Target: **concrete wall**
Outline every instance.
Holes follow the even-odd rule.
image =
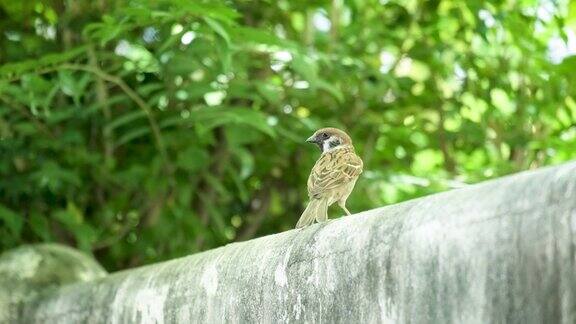
[[[113,274],[101,279],[68,285],[44,293],[23,304],[18,323],[276,323],[293,322],[350,323],[576,323],[576,273],[575,269],[576,217],[576,162],[520,174],[365,212],[301,230],[294,230],[224,247],[175,260]]]

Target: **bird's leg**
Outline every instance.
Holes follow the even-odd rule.
[[[344,206],[342,206],[342,207],[346,213],[347,216],[351,216],[351,214],[349,210]]]
[[[350,216],[351,215],[350,211],[346,208],[345,203],[346,202],[339,201],[338,205],[344,210],[347,216]]]

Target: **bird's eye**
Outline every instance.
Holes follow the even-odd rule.
[[[326,133],[322,133],[322,138],[325,139],[329,138],[329,135]]]

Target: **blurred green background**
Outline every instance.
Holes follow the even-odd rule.
[[[525,170],[559,163],[576,158],[576,4],[566,1],[502,0],[498,1],[406,0],[261,1],[121,0],[0,0],[0,251],[31,242],[61,242],[93,253],[110,271],[169,259],[232,242],[292,229],[306,202],[306,178],[320,151],[304,142],[317,127],[340,126],[351,134],[366,169],[348,203],[350,210],[357,212]],[[331,210],[332,218],[342,214],[338,208]]]

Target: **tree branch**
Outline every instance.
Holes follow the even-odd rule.
[[[270,184],[265,183],[255,198],[261,201],[259,208],[255,210],[251,218],[250,217],[251,222],[244,227],[242,231],[238,235],[236,241],[242,241],[247,240],[253,238],[256,233],[261,226],[264,219],[268,214],[271,198],[271,192],[272,192]]]
[[[105,126],[111,119],[111,113],[109,101],[109,96],[107,88],[103,78],[100,76],[96,76],[96,97],[98,102],[102,103],[102,109],[104,118],[106,123],[102,129],[105,162],[105,166],[109,166],[113,158],[114,152],[114,136],[113,129]],[[95,69],[99,69],[97,56],[92,46],[88,46],[88,54],[90,66]]]
[[[229,152],[227,148],[224,133],[222,128],[218,128],[215,130],[216,134],[216,139],[217,143],[212,154],[212,159],[214,162],[210,169],[210,174],[217,178],[220,178],[225,170],[225,167],[228,161]],[[203,178],[198,187],[198,192],[204,193],[197,196],[196,204],[201,223],[205,226],[209,225],[210,217],[210,211],[207,205],[215,203],[216,195],[216,190],[208,184],[207,180]],[[201,250],[205,241],[205,235],[201,234],[196,238],[195,245],[197,250]]]
[[[84,65],[66,63],[58,66],[65,69],[89,72],[94,74],[104,80],[115,84],[123,90],[146,114],[156,142],[157,148],[165,161],[168,161],[167,153],[161,132],[157,123],[153,115],[153,109],[129,86],[120,78],[109,74],[98,68]]]
[[[52,139],[56,138],[55,134],[45,125],[32,115],[28,110],[28,108],[18,103],[13,101],[9,98],[0,94],[0,100],[4,101],[11,108],[19,113],[34,124],[38,130],[42,132],[48,136]]]

